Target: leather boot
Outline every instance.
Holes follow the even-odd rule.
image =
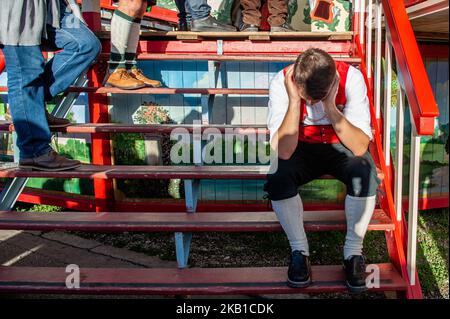
[[[56,152],[54,150],[50,150],[49,152],[41,156],[27,159],[23,159],[19,161],[19,168],[24,169],[30,170],[49,171],[61,171],[73,169],[81,166],[81,162],[77,160],[72,160],[60,155]]]
[[[51,114],[46,110],[45,111],[47,120],[49,128],[60,128],[69,126],[71,124],[69,120],[64,118],[60,118],[56,117]]]
[[[105,83],[105,87],[115,87],[120,89],[129,90],[137,89],[142,88],[146,86],[144,82],[133,77],[125,68],[119,68],[114,71],[110,73]]]
[[[150,79],[145,76],[141,70],[136,68],[132,68],[130,71],[130,75],[136,79],[142,82],[147,86],[156,88],[157,87],[161,87],[161,82],[159,81]]]

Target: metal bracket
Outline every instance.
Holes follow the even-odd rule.
[[[187,266],[192,236],[192,233],[188,233],[176,232],[175,236],[176,254],[179,268],[186,268]],[[189,213],[195,213],[197,209],[197,205],[200,187],[200,180],[196,179],[192,179],[184,181],[186,211]],[[194,164],[198,166],[202,166],[202,154],[205,144],[202,140],[202,135],[200,123],[195,123],[193,133],[193,156]],[[201,125],[207,125],[211,123],[212,119],[212,112],[215,96],[214,94],[207,94],[201,96],[202,115],[201,120]],[[215,62],[209,61],[208,64],[210,83],[210,87],[217,87],[219,77],[220,73],[221,63],[217,61]],[[222,42],[218,40],[218,49],[222,47]]]
[[[196,179],[192,179],[194,180],[185,180],[184,183],[185,193],[185,197],[186,211],[189,213],[195,213],[197,208],[198,197],[200,182],[200,180]]]
[[[190,246],[192,238],[192,233],[188,233],[176,232],[175,234],[176,252],[176,256],[179,268],[187,268],[188,264],[188,260],[190,251]]]
[[[223,55],[223,40],[219,39],[216,43],[217,43],[217,55]]]

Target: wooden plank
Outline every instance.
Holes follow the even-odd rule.
[[[311,286],[300,289],[287,287],[286,282],[287,267],[241,268],[197,268],[175,269],[159,268],[147,269],[125,268],[80,268],[80,288],[72,289],[67,288],[66,283],[67,274],[65,268],[47,267],[0,267],[0,293],[51,293],[74,294],[132,294],[165,295],[206,295],[225,294],[229,295],[244,294],[273,294],[339,292],[346,292],[345,276],[341,265],[321,265],[312,267],[313,282]],[[369,290],[378,291],[385,291],[406,290],[406,283],[391,264],[385,263],[376,265],[380,271],[380,286]]]
[[[281,39],[286,40],[298,41],[302,39],[339,40],[351,40],[353,36],[353,31],[339,32],[303,32],[299,31],[287,32],[197,32],[175,31],[141,31],[140,38],[144,40],[149,40],[157,38],[170,38],[184,40],[219,39],[237,39],[246,40],[252,37],[264,37],[270,40],[277,40]],[[101,39],[110,39],[110,31],[100,31],[94,33]]]
[[[252,62],[294,62],[297,58],[299,54],[256,54],[238,55],[224,54],[220,55],[214,54],[178,54],[174,53],[170,54],[152,53],[138,53],[137,58],[139,60],[171,60],[194,61],[217,61]],[[357,65],[361,62],[360,58],[341,54],[339,55],[331,54],[335,60]],[[109,59],[109,54],[105,53],[102,53],[99,58],[102,59]]]
[[[239,213],[233,212],[203,212],[195,214],[186,213],[160,212],[137,213],[131,212],[110,213],[78,212],[60,212],[56,213],[36,212],[0,212],[0,229],[29,230],[39,230],[44,231],[65,230],[69,231],[116,232],[130,231],[145,232],[161,231],[174,232],[245,232],[249,231],[254,232],[279,231],[282,229],[274,212],[243,212]],[[330,210],[326,211],[304,211],[304,223],[306,231],[341,231],[346,230],[346,222],[344,210]],[[394,224],[382,209],[376,209],[369,225],[369,230],[385,231],[394,229]]]
[[[185,129],[192,133],[193,126],[187,124],[183,125],[175,124],[137,124],[107,123],[89,123],[85,124],[74,124],[64,128],[57,128],[51,130],[54,132],[85,134],[100,133],[168,133],[177,128]],[[262,134],[268,134],[268,130],[264,124],[254,125],[224,125],[220,124],[216,125],[205,125],[201,126],[201,131],[212,128],[215,128],[224,133],[226,129],[233,129],[236,134],[243,134],[249,130]],[[0,132],[14,132],[14,126],[9,122],[4,122],[0,124]]]
[[[117,165],[113,166],[91,165],[83,165],[76,169],[63,171],[40,171],[25,169],[21,169],[13,164],[0,167],[0,178],[28,177],[33,178],[90,178],[109,179],[113,178],[126,179],[131,179],[135,178],[144,179],[170,179],[174,178],[187,179],[234,179],[238,180],[251,179],[256,179],[261,180],[265,179],[269,170],[269,166],[256,165],[252,166],[233,165],[197,166],[190,165],[186,166],[163,166],[133,165]],[[329,175],[324,175],[320,179],[334,179]]]
[[[257,32],[259,33],[255,33],[248,35],[248,39],[251,41],[269,41],[271,40],[271,36],[269,33],[263,32]]]
[[[241,179],[264,179],[268,171],[269,166],[172,166],[153,166],[141,165],[137,166],[127,165],[106,166],[94,165],[83,165],[75,170],[44,172],[46,171],[33,171],[16,167],[0,168],[0,178],[25,177],[71,178],[97,178],[102,179],[119,178],[126,179],[130,178],[155,179],[170,179],[175,178],[192,179],[196,178],[205,179],[228,179],[232,178]]]
[[[163,87],[159,88],[152,88],[148,87],[134,90],[124,90],[116,88],[104,87],[71,87],[68,92],[85,92],[99,94],[163,94],[161,95],[170,94],[225,94],[229,95],[231,94],[242,95],[246,94],[253,95],[268,95],[268,89],[259,89],[219,88],[167,88]]]

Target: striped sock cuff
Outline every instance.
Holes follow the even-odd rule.
[[[127,67],[126,62],[126,54],[123,54],[111,52],[110,56],[109,65],[109,71],[111,72],[119,68],[125,68]]]
[[[131,69],[136,68],[136,63],[137,65],[136,58],[136,53],[126,52],[125,55],[125,61],[126,67],[127,69]]]

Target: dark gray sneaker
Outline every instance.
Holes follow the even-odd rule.
[[[295,32],[296,30],[291,27],[288,23],[285,23],[279,26],[271,26],[270,32]]]
[[[366,268],[365,259],[363,256],[355,255],[343,261],[343,264],[346,277],[346,285],[350,293],[354,293],[355,294],[363,292],[367,290],[366,281]]]
[[[55,117],[46,110],[45,111],[47,120],[49,128],[61,128],[66,127],[71,125],[71,123],[68,119]]]
[[[308,256],[302,254],[302,251],[296,250],[291,253],[289,266],[288,271],[288,275],[287,286],[294,288],[303,288],[308,287],[311,283],[311,268]]]
[[[208,16],[208,17],[201,19],[192,21],[191,31],[198,32],[232,32],[236,31],[236,27],[220,22],[213,17],[212,16]]]
[[[54,150],[50,150],[49,152],[41,156],[27,159],[23,159],[19,161],[19,168],[24,169],[30,170],[49,171],[61,171],[73,169],[81,166],[81,162],[77,160],[72,160],[60,155],[56,152]]]

